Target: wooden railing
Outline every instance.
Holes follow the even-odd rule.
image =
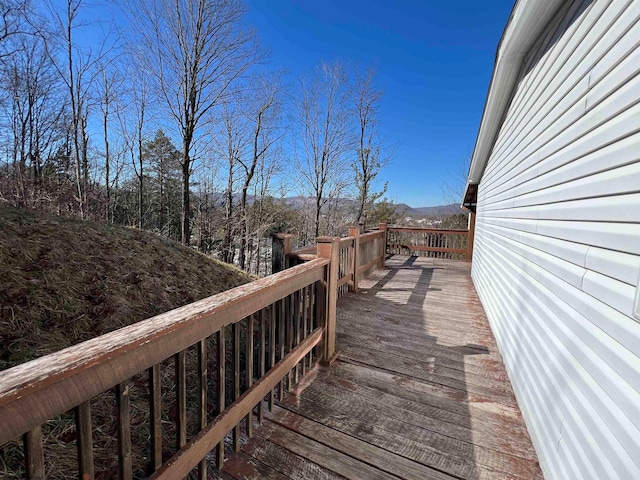
[[[147,474],[153,479],[184,478],[195,469],[199,479],[207,478],[208,454],[215,451],[218,469],[224,461],[224,438],[233,430],[233,447],[238,451],[241,425],[251,437],[254,413],[261,422],[265,405],[272,406],[274,396],[290,388],[316,360],[331,357],[335,347],[335,316],[332,327],[328,327],[328,312],[335,309],[327,288],[337,270],[330,266],[332,253],[320,248],[321,257],[248,284],[157,316],[10,369],[0,372],[0,445],[5,447],[22,437],[25,461],[25,476],[30,479],[45,478],[46,438],[55,437],[52,426],[59,415],[71,411],[75,418],[75,441],[77,448],[77,478],[89,479],[95,478],[94,445],[97,436],[108,435],[115,450],[111,456],[117,458],[117,468],[109,475],[125,479]],[[146,464],[138,465],[132,454],[132,431],[140,427],[131,421],[132,407],[147,409],[148,426]],[[115,425],[113,433],[93,414],[91,406],[99,397],[103,403],[114,397]],[[163,444],[163,430],[175,432],[175,445]],[[170,422],[163,413],[168,396],[172,398]],[[168,363],[172,364],[173,375],[167,375]],[[143,393],[133,396],[134,389]]]
[[[471,260],[473,246],[473,230],[439,229],[430,229],[399,227],[388,227],[386,251],[389,254],[411,255],[441,258],[463,259]]]
[[[56,438],[56,421],[71,414],[75,427],[71,437],[77,447],[77,476],[83,479],[95,479],[94,444],[113,445],[115,450],[108,458],[117,458],[115,466],[98,462],[102,477],[117,475],[123,479],[149,475],[153,479],[183,478],[193,473],[205,480],[212,451],[218,468],[224,463],[224,439],[232,431],[232,447],[238,451],[242,424],[247,435],[251,437],[254,415],[261,423],[266,405],[271,408],[276,394],[281,396],[318,360],[331,364],[335,359],[336,300],[349,290],[357,292],[360,281],[374,268],[384,267],[386,251],[402,248],[409,251],[462,254],[468,243],[452,246],[442,239],[451,234],[469,238],[469,232],[394,228],[381,224],[380,229],[362,234],[357,226],[350,228],[348,237],[319,237],[316,244],[293,252],[291,234],[274,237],[273,275],[174,310],[27,363],[0,372],[0,447],[22,445],[26,478],[33,479],[45,478],[47,443]],[[115,413],[113,429],[92,410],[92,404],[111,402]],[[131,437],[146,444],[146,455],[135,455]],[[141,423],[132,419],[132,411],[145,411]],[[406,245],[396,236],[410,234]],[[167,436],[176,437],[172,445],[167,445]]]
[[[318,237],[317,244],[294,250],[292,248],[293,234],[278,234],[273,237],[273,271],[280,271],[316,258],[320,255],[321,245],[328,244],[333,245],[331,250],[335,257],[331,258],[333,264],[337,265],[336,292],[338,298],[342,296],[348,291],[357,291],[359,282],[369,272],[376,267],[383,268],[385,257],[386,224],[381,224],[378,230],[361,234],[360,227],[350,227],[348,237]]]

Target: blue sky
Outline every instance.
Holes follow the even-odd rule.
[[[378,71],[378,83],[385,91],[381,107],[382,133],[392,143],[397,144],[395,157],[380,175],[389,182],[388,198],[417,207],[446,203],[441,185],[451,175],[459,175],[473,149],[491,74],[497,45],[513,5],[512,1],[372,0],[247,0],[247,21],[255,27],[263,45],[271,51],[270,68],[287,70],[293,76],[312,69],[320,60],[356,60],[362,63],[375,65]]]

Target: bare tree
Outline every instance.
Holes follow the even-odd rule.
[[[13,170],[16,177],[16,193],[24,206],[28,200],[28,176],[33,182],[32,194],[41,187],[44,162],[51,152],[60,133],[60,119],[64,111],[64,106],[60,98],[60,81],[45,50],[43,37],[31,35],[14,35],[6,42],[11,43],[12,54],[6,57],[0,65],[0,88],[6,93],[0,103],[0,107],[9,136],[6,143],[12,146]],[[28,165],[31,171],[27,172]]]
[[[283,136],[282,128],[278,124],[279,106],[280,80],[279,76],[259,76],[254,79],[250,92],[252,97],[251,106],[248,110],[250,133],[250,150],[246,158],[242,157],[238,161],[242,168],[243,174],[240,204],[240,225],[241,241],[239,253],[239,264],[242,269],[246,269],[247,246],[251,233],[251,227],[248,220],[248,192],[256,174],[257,169],[263,166],[266,158],[271,152],[274,146]]]
[[[387,189],[386,181],[383,188],[380,192],[373,191],[375,179],[388,161],[379,133],[379,104],[382,97],[382,91],[375,84],[375,70],[370,67],[362,73],[359,68],[355,69],[353,81],[350,86],[352,99],[358,123],[358,129],[357,160],[352,164],[355,174],[355,185],[358,190],[358,206],[357,221],[366,226],[368,214],[373,204],[385,194]]]
[[[100,82],[98,86],[98,95],[100,99],[99,105],[102,116],[102,124],[104,148],[105,183],[106,197],[106,219],[108,223],[113,221],[112,209],[111,188],[112,153],[110,141],[110,134],[111,118],[114,112],[114,105],[121,94],[119,73],[113,68],[101,61],[97,66],[99,67]]]
[[[0,62],[11,56],[16,50],[16,45],[9,42],[14,36],[26,34],[32,35],[34,31],[28,20],[28,15],[31,14],[30,9],[30,3],[26,0],[2,0],[0,3]]]
[[[161,97],[170,115],[177,124],[182,143],[181,162],[183,182],[182,189],[182,242],[188,244],[190,240],[190,178],[193,167],[193,148],[200,128],[214,108],[226,99],[230,85],[261,57],[254,40],[254,33],[244,29],[241,22],[245,10],[240,0],[144,0],[131,3],[131,10],[137,26],[136,37],[143,49],[143,54],[156,83],[156,90]]]
[[[218,126],[214,132],[213,137],[217,155],[225,165],[226,175],[226,186],[224,192],[224,205],[225,209],[224,222],[224,234],[222,244],[222,259],[228,263],[233,263],[235,256],[235,246],[233,242],[234,234],[237,228],[236,221],[234,195],[237,178],[237,171],[240,165],[240,160],[249,145],[249,129],[246,117],[242,111],[241,102],[237,102],[231,105],[225,105]],[[240,95],[237,91],[236,96]]]
[[[80,18],[80,13],[83,6],[83,0],[66,0],[62,10],[50,0],[49,7],[54,23],[55,34],[64,47],[64,60],[59,61],[54,51],[49,51],[50,57],[64,82],[69,95],[72,145],[77,193],[77,199],[80,217],[84,218],[86,213],[87,195],[87,189],[89,185],[89,161],[88,156],[89,136],[87,128],[90,104],[90,93],[93,82],[98,71],[95,67],[104,57],[106,44],[103,42],[96,53],[90,48],[79,48],[75,41],[75,34],[78,29],[87,26]],[[46,43],[50,46],[56,42]]]
[[[305,181],[301,187],[314,198],[314,230],[316,238],[320,233],[321,210],[329,197],[337,197],[346,187],[348,183],[346,176],[348,167],[347,154],[353,145],[351,130],[351,115],[347,100],[347,79],[343,65],[339,63],[328,63],[322,62],[315,70],[311,78],[302,78],[300,84],[300,91],[296,99],[293,129],[296,136],[296,161],[299,172]]]

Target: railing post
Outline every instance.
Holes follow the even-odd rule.
[[[385,259],[387,251],[387,223],[380,223],[379,226],[379,230],[383,232],[383,234],[381,244],[381,258],[380,267],[381,269],[385,268]]]
[[[337,237],[327,237],[317,237],[317,253],[319,258],[326,258],[330,260],[326,273],[326,294],[325,323],[324,348],[323,357],[321,361],[323,364],[330,365],[334,363],[338,355],[335,349],[336,327],[337,297],[337,289],[339,262],[339,245],[340,239]]]
[[[287,269],[286,255],[292,252],[292,244],[293,234],[279,233],[272,236],[272,274]]]
[[[470,212],[469,215],[468,231],[467,236],[467,249],[465,261],[472,261],[473,253],[473,249],[475,229],[476,216],[475,212]]]
[[[348,284],[351,291],[357,292],[359,287],[358,269],[360,265],[360,240],[361,226],[353,226],[349,228],[347,236],[354,237],[352,262],[353,280]]]

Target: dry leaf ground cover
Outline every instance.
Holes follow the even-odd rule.
[[[149,232],[49,216],[17,209],[0,207],[0,370],[5,369],[180,306],[251,281],[252,277],[235,268]],[[44,426],[48,478],[64,478],[75,470],[75,429],[72,415],[66,414]],[[99,477],[108,478],[115,475],[115,412],[112,392],[91,400],[95,431],[95,459]],[[148,439],[148,388],[145,377],[131,379],[134,453],[138,476],[143,476],[148,454],[142,446]],[[24,475],[22,450],[17,442],[0,447],[0,478],[20,478]],[[171,427],[174,392],[172,359],[163,368],[163,400],[167,429],[167,455],[173,446]]]

